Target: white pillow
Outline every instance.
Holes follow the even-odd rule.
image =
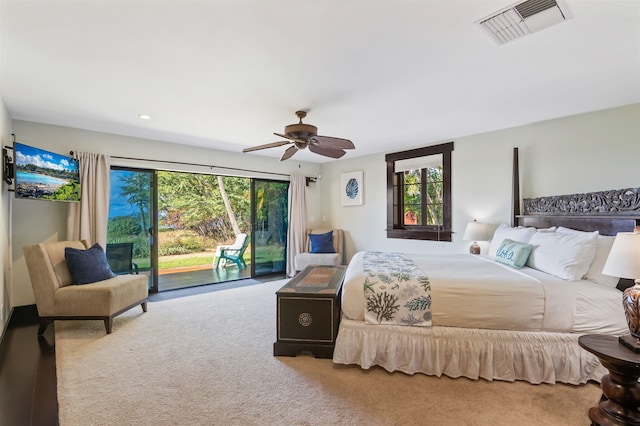
[[[611,287],[616,287],[621,277],[615,277],[603,274],[602,271],[607,259],[615,238],[614,236],[605,236],[599,235],[597,239],[597,247],[594,259],[586,275],[586,279],[597,283],[603,285]]]
[[[594,238],[594,236],[598,236],[599,235],[599,231],[581,231],[573,229],[560,226],[560,227],[557,228],[556,232],[570,234],[582,236],[586,238]]]
[[[516,242],[527,244],[531,238],[536,233],[536,229],[532,227],[521,227],[513,228],[506,224],[501,224],[495,231],[491,241],[488,254],[495,257],[498,249],[505,239],[509,239]]]
[[[557,232],[538,232],[534,234],[529,242],[534,247],[526,265],[558,277],[562,279],[574,281],[582,279],[587,273],[596,253],[598,233],[583,233],[579,231],[569,232],[561,232],[559,228]]]
[[[597,240],[596,253],[594,258],[585,277],[584,278],[602,285],[612,287],[616,287],[619,281],[620,277],[614,277],[602,274],[602,271],[607,259],[615,238],[614,236],[600,236],[598,231],[588,232],[575,230],[570,228],[559,227],[556,232],[565,233],[573,233],[573,234],[589,236],[597,235]]]

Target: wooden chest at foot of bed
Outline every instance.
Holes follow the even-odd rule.
[[[289,282],[276,292],[277,302],[277,340],[274,344],[274,356],[295,356],[300,353],[308,352],[319,358],[332,358],[340,317],[340,299],[343,279],[345,270],[345,266],[309,266],[293,278]]]

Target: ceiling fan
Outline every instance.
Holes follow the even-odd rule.
[[[311,152],[321,155],[333,158],[340,158],[346,153],[344,149],[355,149],[354,143],[347,139],[317,135],[317,127],[312,125],[303,123],[302,119],[306,117],[307,111],[296,111],[296,114],[299,119],[299,123],[287,125],[283,134],[274,132],[275,135],[286,139],[286,141],[280,141],[243,149],[243,153],[264,149],[277,147],[289,144],[294,144],[287,148],[280,159],[282,161],[290,158],[298,151],[308,147]]]

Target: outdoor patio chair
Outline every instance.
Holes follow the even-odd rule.
[[[244,243],[247,238],[247,233],[240,233],[236,235],[236,239],[232,245],[220,245],[216,247],[216,251],[214,255],[213,262],[216,266],[217,269],[220,266],[226,266],[226,260],[221,258],[222,250],[240,250]]]
[[[244,240],[240,248],[222,248],[219,256],[216,263],[216,270],[220,265],[221,260],[230,261],[234,262],[240,270],[248,266],[243,258],[243,257],[247,247],[249,246],[250,239],[247,235]]]
[[[107,260],[112,271],[117,274],[138,274],[138,265],[132,261],[133,253],[133,242],[127,243],[108,243],[106,246],[106,254]]]

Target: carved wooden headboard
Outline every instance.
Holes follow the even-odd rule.
[[[632,232],[635,226],[640,226],[640,188],[632,188],[566,195],[558,195],[535,198],[525,199],[520,202],[519,185],[518,154],[518,148],[514,148],[513,181],[513,204],[512,226],[532,226],[538,228],[544,228],[552,226],[562,226],[584,231],[593,231],[597,230],[603,235],[615,235],[619,232]],[[520,213],[520,204],[524,205],[524,214]]]

